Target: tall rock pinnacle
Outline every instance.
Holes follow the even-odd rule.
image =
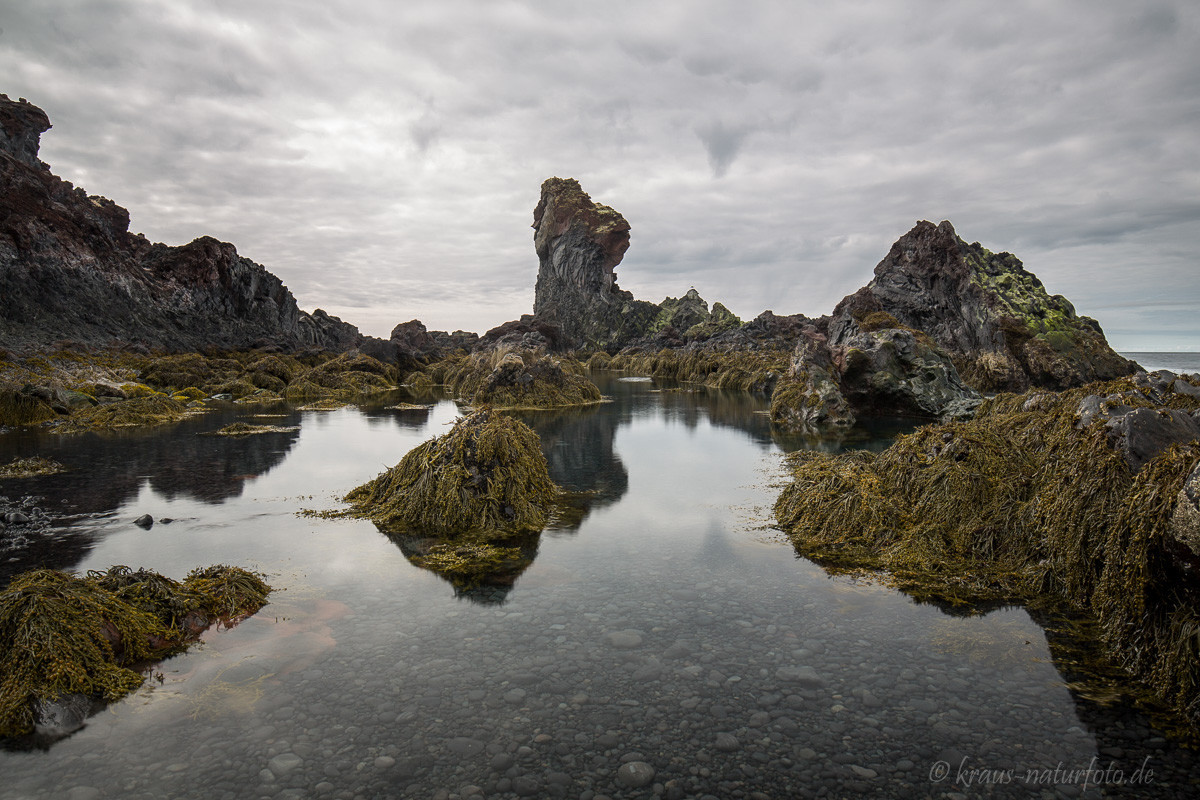
[[[539,263],[534,309],[535,317],[558,326],[573,345],[585,348],[615,348],[645,334],[659,310],[658,306],[634,299],[631,293],[618,287],[614,270],[628,249],[630,226],[621,214],[610,207],[593,202],[576,180],[553,177],[542,183],[540,199],[534,211],[534,241]]]

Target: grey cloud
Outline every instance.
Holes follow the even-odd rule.
[[[1186,337],[1187,324],[1156,306],[1163,295],[1199,302],[1195,268],[1200,104],[1200,8],[1189,2],[1042,4],[1017,14],[1008,6],[909,2],[731,4],[705,0],[648,4],[426,3],[210,2],[1,2],[0,91],[27,97],[47,110],[55,127],[43,137],[43,156],[58,173],[131,209],[134,229],[173,243],[211,233],[280,274],[305,307],[321,306],[379,334],[417,315],[432,327],[482,330],[530,310],[536,265],[529,226],[540,182],[551,175],[578,178],[595,199],[623,211],[633,227],[632,247],[618,271],[621,285],[650,300],[695,287],[749,317],[764,309],[820,314],[865,281],[892,241],[922,218],[952,220],[963,237],[1015,253],[1055,291],[1065,294],[1112,333],[1162,325],[1165,337]]]

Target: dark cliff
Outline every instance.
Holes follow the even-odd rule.
[[[7,347],[21,349],[65,342],[97,346],[118,345],[179,351],[213,347],[238,349],[264,345],[289,349],[316,348],[339,351],[358,346],[362,340],[356,327],[318,310],[312,316],[301,311],[283,281],[262,266],[239,255],[233,245],[204,236],[178,248],[154,243],[129,231],[129,212],[104,197],[93,196],[54,175],[37,157],[40,135],[51,127],[45,112],[35,106],[0,95],[0,332]]]

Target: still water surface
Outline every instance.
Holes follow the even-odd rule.
[[[1067,636],[1012,607],[973,617],[953,616],[881,586],[827,575],[766,526],[782,480],[781,453],[801,446],[883,448],[904,423],[880,424],[843,442],[784,439],[772,432],[761,401],[742,393],[661,392],[655,383],[599,375],[612,403],[581,411],[523,416],[540,434],[556,482],[594,495],[587,512],[572,528],[544,532],[523,572],[488,586],[464,590],[410,564],[402,547],[367,522],[299,516],[297,510],[340,508],[339,498],[454,421],[459,408],[445,400],[428,410],[390,410],[380,405],[322,413],[230,407],[159,432],[59,437],[28,431],[0,434],[0,461],[38,453],[72,468],[61,475],[0,484],[8,497],[37,493],[64,522],[47,541],[8,556],[0,581],[36,565],[83,571],[118,564],[148,567],[180,579],[193,567],[225,562],[264,571],[277,590],[267,608],[232,629],[207,631],[202,646],[162,663],[140,691],[91,718],[85,728],[45,749],[0,752],[0,797],[24,798],[473,797],[941,797],[1196,796],[1198,762],[1126,702],[1064,678]],[[197,436],[236,419],[299,427],[299,431],[241,438]],[[142,531],[132,520],[145,513],[175,521]]]

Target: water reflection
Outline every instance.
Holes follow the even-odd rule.
[[[413,565],[431,572],[450,584],[457,598],[484,605],[501,605],[507,600],[518,579],[528,568],[537,556],[540,534],[528,535],[497,543],[505,553],[487,566],[474,565],[456,568],[434,568],[427,560],[436,550],[444,548],[453,553],[454,544],[443,539],[389,531],[381,527],[381,531],[395,544]]]
[[[52,434],[36,428],[12,431],[0,439],[0,461],[36,455],[60,462],[68,471],[53,475],[0,482],[0,492],[11,498],[33,495],[43,498],[40,506],[56,520],[51,532],[33,537],[27,546],[8,552],[0,571],[0,585],[6,584],[14,574],[39,566],[70,570],[88,553],[99,535],[94,527],[79,524],[87,519],[108,517],[138,496],[145,485],[168,500],[183,496],[206,504],[217,504],[241,495],[248,480],[264,475],[281,464],[300,436],[299,430],[238,437],[204,435],[238,419],[286,427],[300,425],[301,413],[282,406],[261,410],[270,416],[254,419],[252,411],[225,403],[215,411],[162,428],[65,435]]]

